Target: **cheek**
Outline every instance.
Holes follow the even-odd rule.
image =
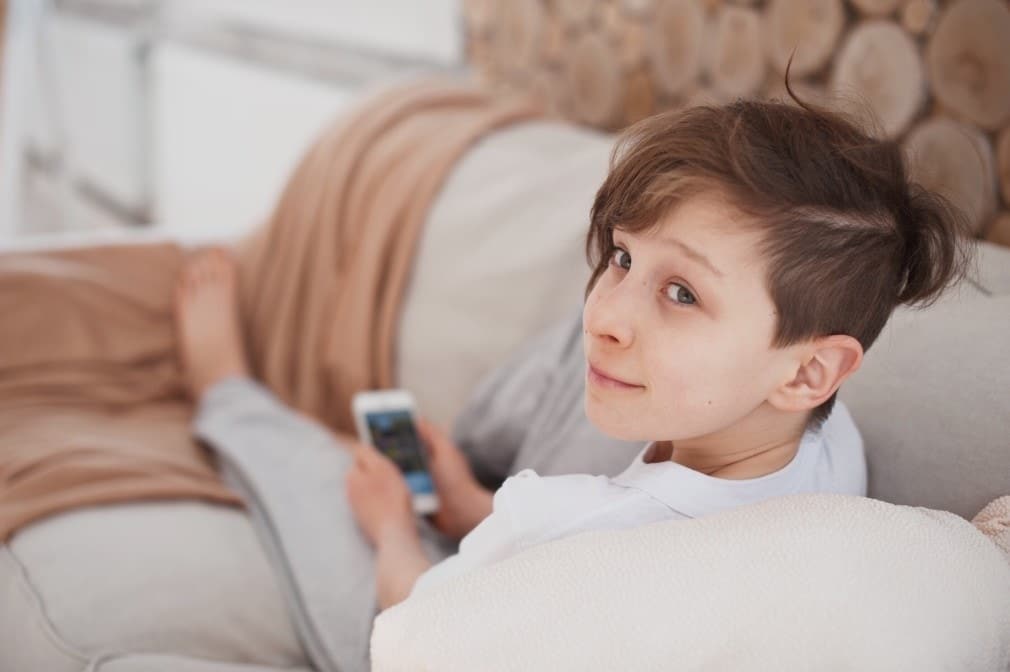
[[[725,400],[725,393],[733,366],[716,344],[709,343],[698,348],[663,349],[649,365],[653,403],[667,416],[673,415],[680,418],[690,414],[695,415],[715,405],[721,405]]]
[[[701,435],[724,427],[751,411],[763,398],[762,384],[766,362],[765,356],[751,348],[742,346],[740,340],[714,334],[708,334],[700,338],[695,346],[685,344],[679,349],[662,348],[649,364],[651,388],[650,402],[653,408],[649,414],[659,425],[652,428],[659,436],[666,436],[670,439]]]

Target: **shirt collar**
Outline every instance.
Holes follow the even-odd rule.
[[[772,473],[751,479],[729,479],[710,476],[672,461],[647,463],[642,459],[653,443],[647,444],[624,471],[611,480],[617,484],[641,490],[681,514],[693,518],[768,499],[772,493],[791,494],[796,486],[791,484],[805,482],[804,476],[808,466],[815,460],[822,437],[819,429],[807,429],[802,437],[796,455],[787,465]]]

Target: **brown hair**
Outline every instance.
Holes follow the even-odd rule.
[[[760,253],[768,262],[766,285],[779,314],[771,347],[782,347],[826,335],[847,334],[857,339],[865,351],[875,341],[897,304],[928,306],[965,273],[971,258],[970,228],[963,215],[941,197],[910,181],[898,143],[872,137],[841,114],[799,102],[799,107],[784,102],[743,100],[721,106],[702,106],[660,114],[638,122],[623,133],[612,153],[609,174],[595,196],[585,251],[593,271],[585,292],[587,296],[608,264],[613,247],[613,230],[640,231],[656,226],[677,202],[703,190],[716,189],[749,218],[743,224],[761,231]],[[809,423],[819,426],[833,408],[837,392],[811,412]]]

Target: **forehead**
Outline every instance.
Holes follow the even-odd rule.
[[[643,239],[674,240],[704,255],[714,267],[724,275],[726,280],[738,279],[742,276],[751,279],[757,274],[764,274],[765,266],[760,250],[761,234],[753,225],[753,218],[740,211],[717,193],[707,192],[689,197],[679,202],[653,227],[642,233]],[[677,247],[670,247],[675,252],[679,251]]]

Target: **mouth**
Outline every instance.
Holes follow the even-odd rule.
[[[587,379],[589,383],[601,388],[620,390],[627,390],[644,389],[644,386],[632,383],[615,377],[608,374],[587,360]]]

